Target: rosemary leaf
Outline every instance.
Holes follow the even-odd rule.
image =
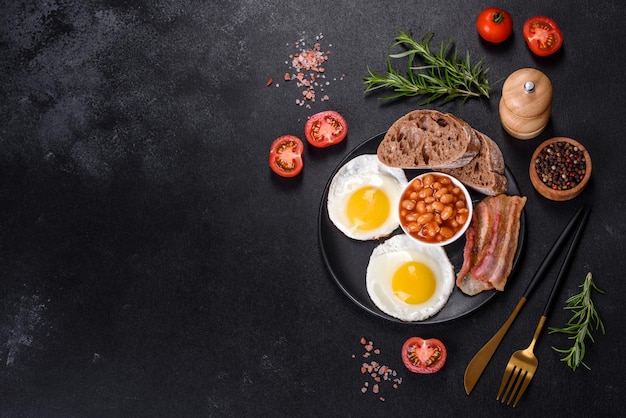
[[[380,74],[375,72],[368,66],[368,76],[364,77],[365,93],[380,89],[391,89],[394,93],[384,99],[398,98],[404,96],[428,96],[423,99],[422,104],[428,104],[440,99],[445,103],[457,98],[462,98],[464,102],[471,98],[485,97],[489,98],[491,87],[486,76],[488,71],[482,59],[472,66],[469,51],[466,51],[464,59],[460,58],[457,48],[452,49],[452,42],[442,43],[437,53],[430,50],[430,43],[433,37],[433,33],[428,33],[422,37],[420,42],[414,40],[409,32],[400,31],[391,48],[400,47],[405,49],[400,52],[387,55],[386,72]],[[407,59],[406,70],[403,74],[393,68],[392,61],[403,58]],[[416,59],[421,60],[423,65],[413,65]]]
[[[592,274],[589,272],[584,281],[580,286],[583,291],[567,299],[565,309],[574,312],[564,327],[560,328],[556,327],[549,327],[549,333],[562,333],[568,335],[568,339],[573,341],[572,346],[565,349],[557,348],[553,346],[552,349],[557,352],[566,355],[560,360],[567,363],[570,368],[575,371],[581,365],[590,370],[590,367],[583,361],[586,351],[586,346],[585,341],[587,337],[592,342],[596,342],[590,330],[596,330],[600,329],[603,334],[606,332],[603,324],[591,298],[591,293],[594,290],[600,293],[605,293],[597,287],[593,280]]]

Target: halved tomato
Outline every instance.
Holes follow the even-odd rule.
[[[434,338],[428,339],[423,339],[419,337],[411,337],[403,344],[401,356],[404,364],[410,372],[425,374],[431,374],[440,370],[445,364],[447,357],[447,350],[443,343],[439,340]]]
[[[273,141],[270,149],[269,158],[269,164],[272,170],[277,174],[283,177],[293,177],[297,175],[302,171],[303,163],[302,154],[304,150],[303,142],[298,137],[291,135],[283,135]]]
[[[563,36],[561,31],[556,22],[551,18],[544,16],[535,16],[528,19],[523,26],[523,31],[524,37],[529,47],[533,53],[539,56],[547,56],[555,53],[561,46],[563,42]]]
[[[324,148],[339,143],[345,139],[348,131],[348,126],[343,116],[335,111],[324,111],[313,115],[308,119],[305,125],[305,137],[310,144],[318,148]]]

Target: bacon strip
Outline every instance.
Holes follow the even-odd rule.
[[[500,195],[485,197],[475,208],[471,223],[466,233],[466,244],[464,250],[464,262],[457,276],[456,285],[466,294],[471,296],[486,290],[495,289],[503,291],[512,268],[513,262],[518,244],[521,214],[527,199],[524,197],[501,194]]]

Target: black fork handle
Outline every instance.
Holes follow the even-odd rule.
[[[584,212],[588,213],[589,209],[585,206],[581,206],[576,212],[558,237],[534,274],[525,291],[524,292],[523,297],[527,300],[541,279],[544,275],[546,271],[553,263],[552,263],[557,254],[566,241],[571,232],[575,228]]]
[[[549,297],[547,301],[543,312],[543,316],[547,316],[556,298],[560,285],[571,262],[571,260],[575,252],[576,247],[579,241],[585,226],[591,208],[585,208],[583,215],[583,217],[579,223],[560,268],[555,282],[553,286]]]

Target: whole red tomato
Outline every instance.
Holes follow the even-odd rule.
[[[476,27],[479,34],[486,41],[494,43],[500,43],[506,40],[511,35],[513,28],[513,21],[509,13],[499,8],[494,7],[490,7],[483,10],[478,16],[476,22]]]

